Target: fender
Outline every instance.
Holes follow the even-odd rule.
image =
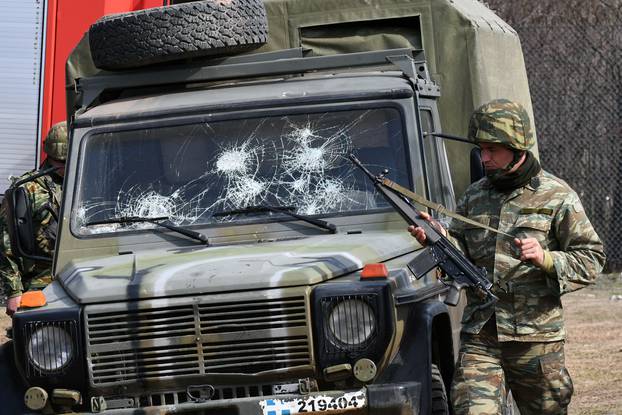
[[[454,364],[452,339],[447,306],[439,301],[427,301],[413,304],[410,310],[403,338],[397,354],[387,368],[375,382],[382,383],[389,383],[418,381],[423,385],[421,396],[421,414],[430,414],[431,390],[431,369],[434,347],[442,348],[442,356],[447,356],[447,361],[440,362],[444,380],[447,388],[453,373]],[[432,339],[439,340],[434,337],[439,335],[442,340],[435,345]]]
[[[27,386],[23,383],[22,378],[18,372],[14,362],[13,341],[0,345],[0,379],[2,379],[2,386],[0,389],[1,412],[8,414],[26,414],[31,412],[24,406],[24,394]]]

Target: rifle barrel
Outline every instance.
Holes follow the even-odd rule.
[[[352,153],[349,156],[350,160],[366,174],[373,182],[377,182],[378,180],[377,175],[376,177],[373,173],[363,166],[359,159]]]

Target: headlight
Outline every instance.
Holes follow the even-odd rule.
[[[314,340],[318,367],[322,370],[331,366],[347,363],[353,365],[361,358],[369,359],[378,364],[386,353],[388,345],[393,336],[395,324],[393,297],[390,284],[386,281],[323,283],[312,290]]]
[[[28,357],[33,366],[42,372],[51,373],[58,371],[66,367],[71,360],[74,354],[74,350],[72,338],[64,328],[50,325],[38,327],[33,333],[28,341],[27,350]]]
[[[345,299],[345,300],[335,303],[328,317],[328,326],[333,338],[331,342],[337,346],[333,340],[347,346],[358,346],[363,344],[370,339],[376,328],[376,318],[373,309],[364,301],[357,299]]]

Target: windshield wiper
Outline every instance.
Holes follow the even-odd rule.
[[[244,208],[222,211],[214,213],[212,216],[216,217],[219,216],[225,216],[237,214],[268,212],[283,213],[297,219],[314,225],[329,231],[331,233],[336,233],[336,226],[331,223],[305,215],[299,214],[293,212],[296,208],[293,206],[282,206],[260,205],[250,206]]]
[[[209,246],[209,240],[204,234],[177,226],[161,222],[159,221],[170,220],[170,218],[166,216],[158,217],[149,217],[127,216],[125,217],[115,217],[107,219],[88,222],[84,226],[119,223],[133,223],[148,222],[165,228],[186,236],[190,238],[201,242]]]

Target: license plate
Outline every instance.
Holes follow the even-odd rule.
[[[365,389],[354,392],[349,392],[337,397],[323,396],[310,396],[302,398],[284,399],[269,399],[261,401],[259,403],[264,415],[286,415],[312,413],[323,413],[353,409],[358,409],[366,406],[366,400]]]

